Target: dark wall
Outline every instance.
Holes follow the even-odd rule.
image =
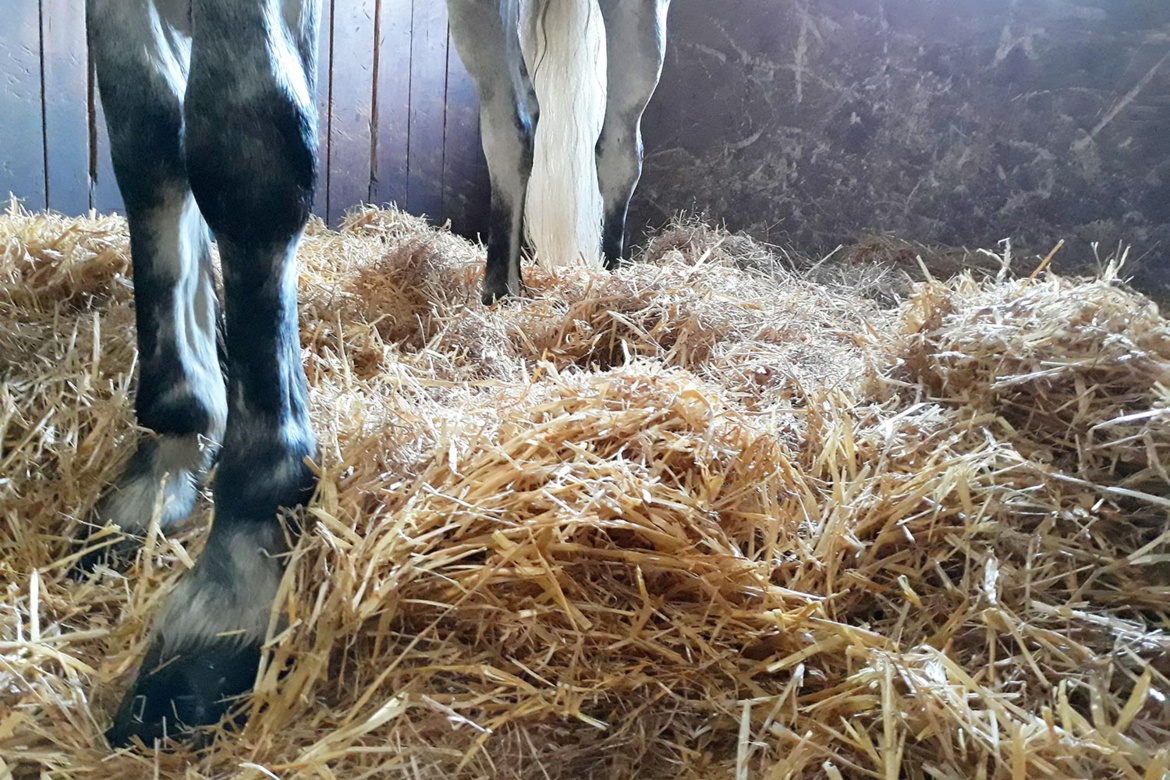
[[[1131,242],[1147,277],[1157,276],[1170,231],[1170,1],[1158,0],[677,0],[671,12],[671,39],[663,82],[645,120],[648,160],[634,214],[639,223],[659,223],[678,208],[699,208],[735,227],[806,249],[828,248],[866,229],[891,230],[917,240],[987,247],[1010,235],[1020,250],[1045,253],[1061,238],[1069,240],[1064,263],[1091,256],[1090,242]]]

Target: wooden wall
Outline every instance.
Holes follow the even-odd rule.
[[[393,203],[441,222],[448,220],[461,232],[472,233],[486,221],[488,182],[481,151],[475,90],[449,39],[446,6],[442,0],[324,0],[319,56],[320,177],[315,211],[333,223],[358,202]],[[48,208],[70,214],[119,211],[122,205],[113,175],[101,106],[88,59],[82,0],[0,0],[0,141],[0,196],[12,192],[30,208]]]

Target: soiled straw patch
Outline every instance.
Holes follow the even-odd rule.
[[[199,550],[206,507],[185,536],[153,538],[131,571],[70,583],[55,556],[132,446],[133,325],[124,224],[119,219],[73,220],[13,211],[0,219],[0,527],[0,777],[381,777],[1158,778],[1170,771],[1169,524],[1164,411],[1170,372],[1165,320],[1111,278],[1079,282],[1049,277],[978,284],[965,278],[919,286],[900,310],[879,310],[859,294],[802,280],[758,245],[730,245],[717,229],[664,237],[640,264],[619,273],[527,270],[528,298],[486,309],[477,302],[482,250],[398,212],[361,210],[338,233],[313,224],[302,250],[302,339],[321,449],[321,489],[308,514],[313,524],[293,554],[280,604],[289,624],[272,640],[244,734],[221,735],[208,753],[110,754],[99,735],[142,650],[151,615]]]

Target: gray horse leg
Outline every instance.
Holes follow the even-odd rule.
[[[659,82],[665,51],[666,21],[670,0],[599,0],[606,26],[608,61],[608,99],[606,116],[597,148],[598,178],[604,204],[602,247],[608,269],[615,269],[626,255],[625,235],[628,206],[642,171],[643,149],[640,124],[643,113]]]
[[[314,0],[286,0],[283,7],[268,0],[192,0],[193,45],[185,106],[185,162],[193,194],[219,243],[224,275],[229,413],[214,484],[215,516],[207,546],[194,568],[184,576],[161,611],[144,665],[117,714],[109,736],[114,745],[139,737],[146,742],[216,722],[253,684],[287,549],[280,510],[300,505],[310,497],[315,479],[305,460],[317,450],[307,410],[307,386],[301,360],[297,312],[295,252],[309,215],[317,170],[314,60],[317,8]]]
[[[488,2],[484,0],[448,0],[451,35],[462,61],[476,84],[480,102],[480,117],[483,145],[491,182],[491,208],[483,298],[485,305],[521,291],[520,257],[523,239],[523,221],[525,194],[532,166],[533,132],[537,112],[536,99],[524,68],[520,48],[515,0]]]
[[[157,506],[163,528],[184,519],[194,506],[199,482],[223,433],[227,409],[224,384],[217,355],[216,332],[219,318],[210,261],[210,236],[189,187],[180,149],[183,97],[189,64],[190,40],[184,27],[187,18],[168,7],[160,11],[148,0],[88,0],[89,37],[106,114],[116,175],[126,206],[129,223],[135,288],[139,369],[136,406],[139,422],[155,434],[142,439],[123,474],[95,506],[93,526],[118,525],[128,536],[131,548],[147,531]],[[107,558],[108,548],[91,548],[79,564],[84,570]]]

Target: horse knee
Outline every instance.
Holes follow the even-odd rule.
[[[622,197],[628,197],[638,182],[642,169],[643,149],[639,122],[615,122],[605,127],[598,142],[596,151],[599,185],[608,205],[611,200]]]
[[[214,99],[196,99],[198,92],[190,93],[187,110],[186,162],[191,188],[211,229],[221,241],[256,245],[280,243],[298,235],[310,216],[317,171],[317,146],[314,120],[307,109],[276,89],[247,108]]]
[[[220,240],[253,245],[280,243],[299,234],[310,214],[317,171],[317,139],[312,60],[305,61],[294,35],[280,20],[248,14],[259,13],[250,5],[219,0],[201,6],[202,21],[220,34],[194,38],[185,108],[185,156],[191,188],[209,225]]]

